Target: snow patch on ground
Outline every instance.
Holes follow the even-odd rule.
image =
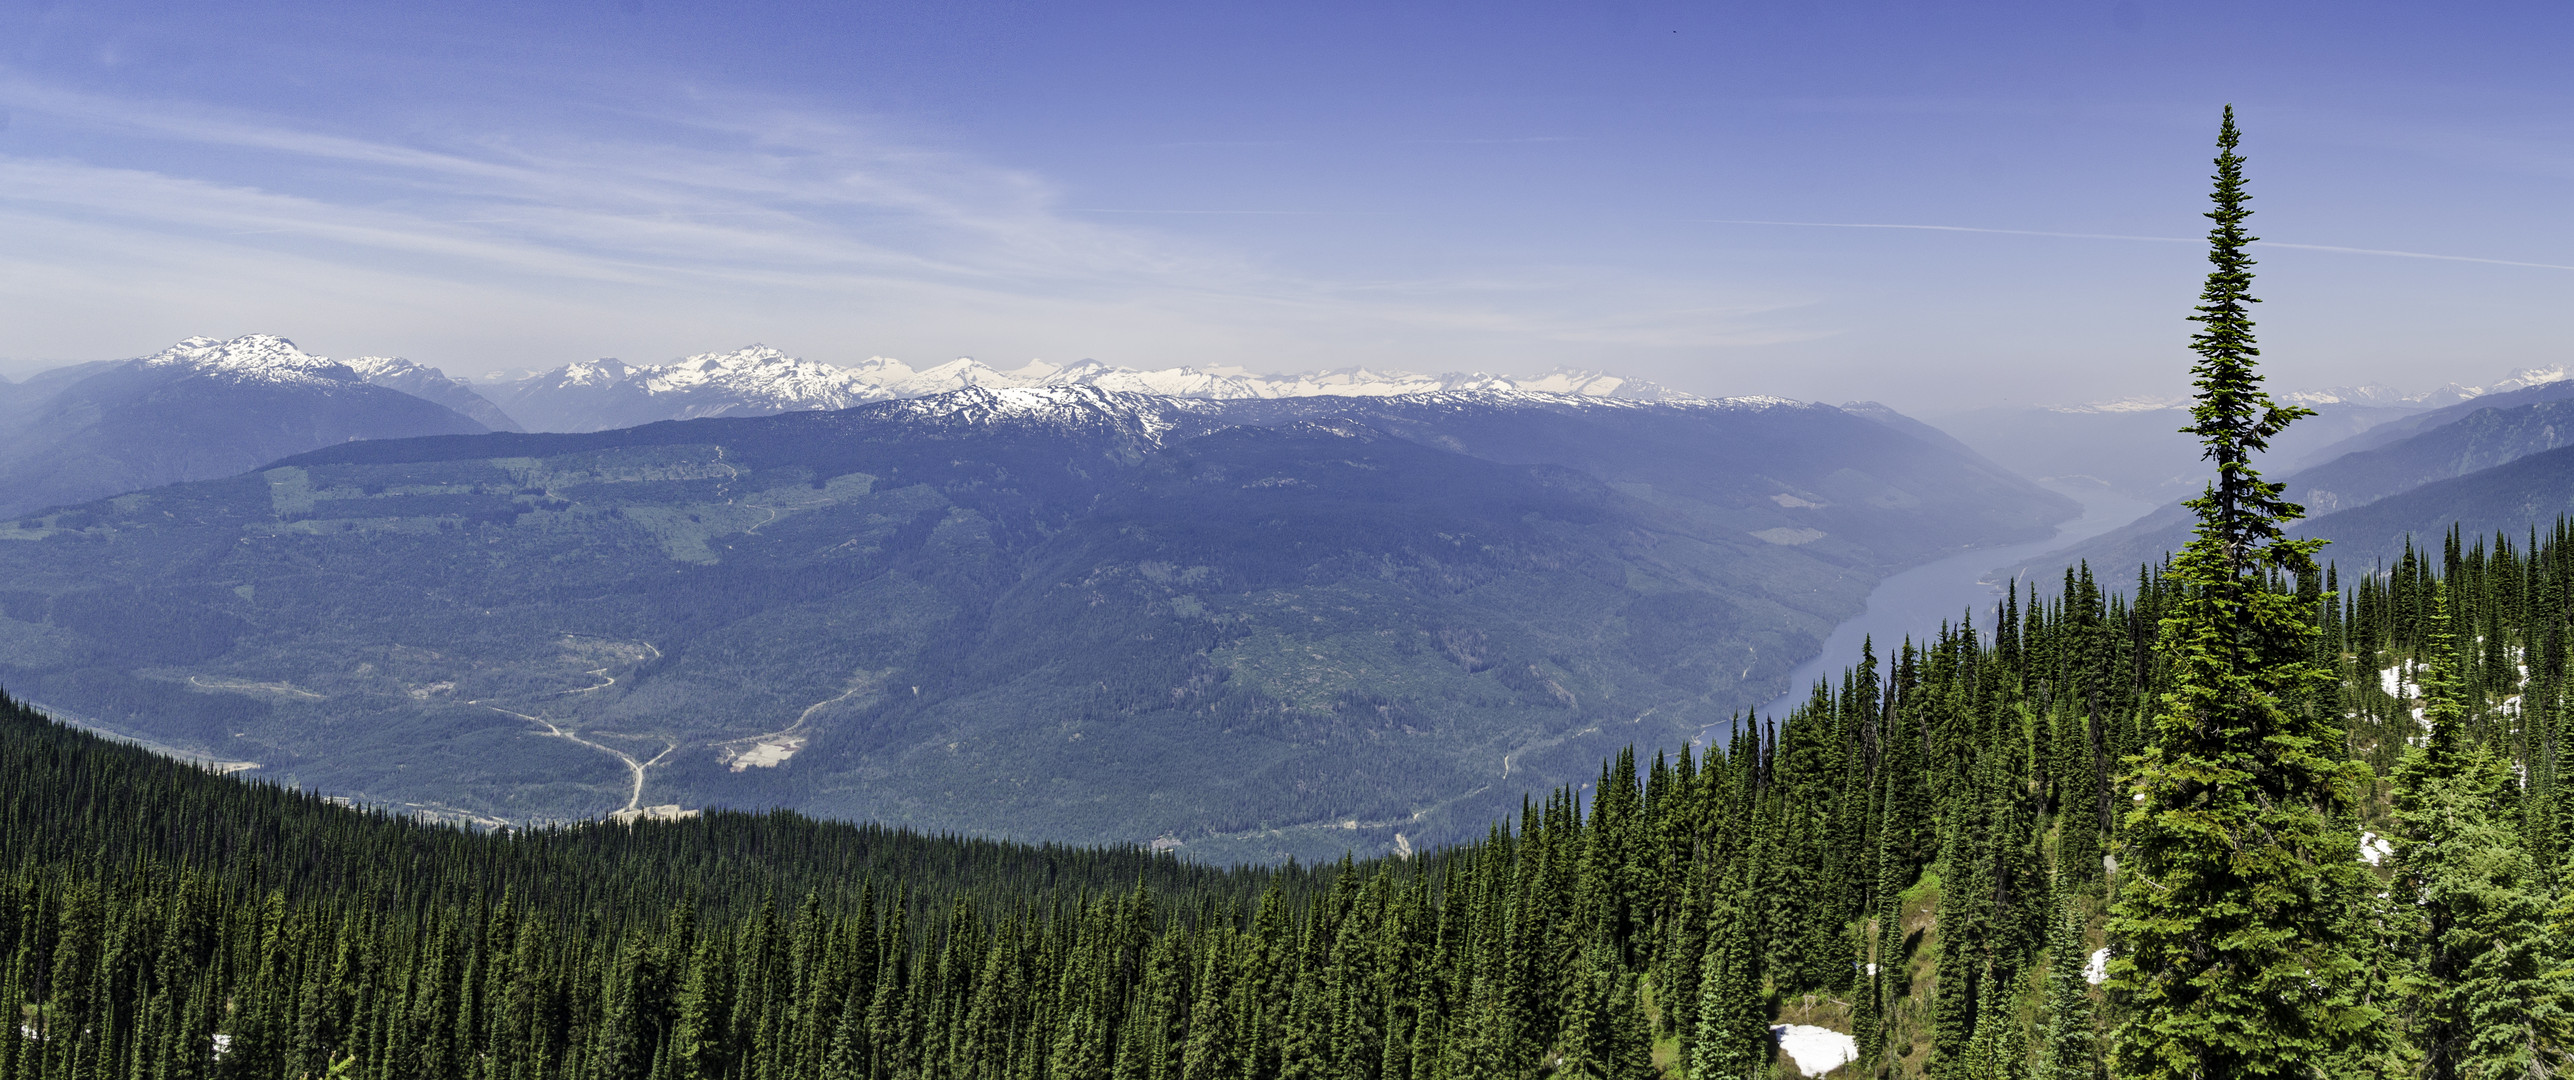
[[[804,746],[806,739],[800,736],[774,738],[759,742],[733,759],[729,771],[740,772],[750,768],[772,768],[783,764]]]
[[[2089,984],[2098,985],[2107,979],[2107,963],[2111,952],[2106,946],[2091,952],[2084,969],[2084,977]]]
[[[2413,663],[2408,660],[2379,672],[2382,691],[2389,696],[2408,700],[2419,695],[2421,686],[2416,678]]]
[[[1794,546],[1824,538],[1826,534],[1821,531],[1808,528],[1776,527],[1755,531],[1749,534],[1772,544],[1784,546]]]
[[[2384,859],[2392,856],[2393,849],[2390,841],[2371,832],[2363,832],[2360,837],[2359,850],[2359,858],[2365,863],[2372,866],[2380,865]]]
[[[1855,1060],[1858,1055],[1857,1043],[1852,1035],[1814,1025],[1784,1024],[1771,1026],[1771,1031],[1781,1049],[1785,1051],[1804,1076],[1820,1076]]]

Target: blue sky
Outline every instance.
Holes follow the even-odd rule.
[[[1607,368],[1702,392],[1879,399],[1914,410],[2181,391],[2215,114],[2229,100],[2243,115],[2262,251],[2263,344],[2283,384],[2474,382],[2574,356],[2574,9],[2565,5],[2223,4],[719,4],[610,0],[575,4],[0,4],[0,373],[150,351],[186,334],[282,333],[328,355],[400,354],[465,375],[610,355],[643,362],[762,341],[820,360],[1075,359],[1296,370],[1361,364],[1431,370]]]

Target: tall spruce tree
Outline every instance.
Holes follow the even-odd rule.
[[[2218,141],[2209,273],[2196,313],[2193,425],[2216,477],[2189,506],[2198,518],[2196,533],[2167,575],[2157,645],[2169,679],[2126,778],[2134,801],[2119,839],[2121,869],[2110,931],[2115,946],[2110,989],[2120,1007],[2111,1060],[2127,1077],[2212,1078],[2331,1075],[2343,1071],[2378,1036],[2380,1013],[2351,990],[2363,966],[2352,945],[2356,912],[2369,884],[2348,825],[2362,769],[2347,758],[2336,719],[2315,707],[2331,676],[2312,661],[2313,614],[2277,581],[2316,573],[2316,541],[2287,539],[2281,527],[2304,513],[2253,468],[2253,457],[2305,410],[2273,402],[2256,370],[2246,197],[2234,115],[2227,107]]]
[[[2100,1071],[2094,1024],[2094,1012],[2085,973],[2089,958],[2083,948],[2085,941],[2083,919],[2068,897],[2060,895],[2058,908],[2051,926],[2044,1035],[2047,1042],[2035,1080],[2095,1080]]]

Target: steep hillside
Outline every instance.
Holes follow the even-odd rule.
[[[1525,792],[1580,778],[1614,745],[1677,741],[1779,691],[1781,677],[1890,570],[1964,545],[2040,534],[2071,505],[1958,451],[1833,408],[1762,400],[1665,405],[1528,394],[1436,395],[1392,400],[1217,403],[1064,388],[956,393],[837,412],[679,422],[587,435],[495,435],[354,443],[229,479],[185,484],[15,522],[0,533],[0,682],[68,716],[317,787],[467,816],[516,820],[593,817],[618,808],[786,805],[825,815],[1045,839],[1176,842],[1210,858],[1387,849],[1476,832]]]
[[[2574,444],[2574,397],[2565,383],[2551,383],[2439,411],[2447,422],[2419,428],[2407,436],[2371,444],[2375,433],[2340,445],[2359,448],[2283,479],[2286,497],[2307,506],[2310,518],[2294,528],[2300,534],[2334,540],[2333,558],[2391,554],[2386,535],[2440,533],[2457,519],[2472,522],[2471,531],[2499,529],[2516,534],[2543,527],[2568,505],[2555,497],[2549,465],[2542,463],[2451,489],[2450,493],[2373,510],[2375,504],[2452,480],[2469,479],[2503,465],[2538,458],[2555,461],[2548,451]],[[2128,566],[2157,560],[2187,542],[2192,518],[2175,503],[2135,522],[2045,561],[2051,567],[2083,558],[2096,566]]]
[[[2318,517],[2306,525],[2307,533],[2333,538],[2332,556],[2347,566],[2384,565],[2397,559],[2408,539],[2419,549],[2454,527],[2470,537],[2547,535],[2562,518],[2574,512],[2574,445],[2518,458],[2508,463],[2418,487],[2359,507]]]

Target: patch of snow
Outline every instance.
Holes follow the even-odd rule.
[[[213,1033],[211,1039],[213,1056],[219,1058],[226,1054],[231,1048],[233,1041],[233,1036],[227,1033]]]
[[[1786,546],[1800,545],[1824,538],[1827,534],[1818,530],[1807,528],[1776,527],[1768,529],[1754,531],[1749,534],[1770,544]]]
[[[1090,387],[1034,387],[998,389],[971,387],[957,391],[905,401],[890,407],[915,417],[977,427],[1012,422],[1072,430],[1122,429],[1147,442],[1159,443],[1189,414],[1209,407],[1185,399],[1147,398],[1116,394]]]
[[[735,757],[730,764],[730,772],[741,772],[751,768],[773,768],[783,764],[801,750],[807,739],[801,736],[789,736],[762,741]]]
[[[2110,955],[2110,949],[2105,946],[2095,950],[2090,954],[2083,971],[2084,978],[2090,985],[2098,985],[2104,982],[2108,976],[2107,965]]]
[[[699,817],[702,811],[695,809],[685,809],[679,804],[664,804],[612,811],[607,817],[618,824],[630,824],[638,820],[661,821],[677,821]]]
[[[1772,1026],[1770,1030],[1779,1047],[1786,1052],[1803,1076],[1820,1076],[1857,1059],[1858,1049],[1855,1038],[1848,1034],[1815,1025],[1784,1024]]]
[[[2379,672],[2381,688],[2388,696],[2403,699],[2409,699],[2420,695],[2420,686],[2413,661],[2407,660]]]
[[[2132,396],[2113,400],[2067,405],[2043,406],[2046,411],[2062,413],[2129,413],[2159,411],[2182,408],[2189,402],[2188,398],[2155,396]]]
[[[2359,841],[2359,859],[2368,865],[2377,866],[2393,855],[2394,850],[2390,841],[2371,832],[2362,832]]]

